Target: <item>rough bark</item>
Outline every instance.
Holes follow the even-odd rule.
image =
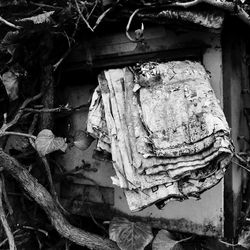
[[[87,247],[91,249],[102,250],[106,250],[119,249],[117,245],[112,241],[108,239],[103,238],[97,235],[89,233],[81,229],[75,227],[70,224],[64,217],[61,213],[55,202],[49,193],[26,169],[22,168],[20,164],[12,157],[7,154],[0,148],[0,168],[2,168],[12,176],[22,187],[42,208],[46,213],[50,220],[52,224],[60,235],[79,245]]]
[[[54,84],[53,71],[53,67],[50,65],[43,68],[42,73],[41,86],[43,94],[44,93],[42,98],[42,102],[41,102],[44,108],[49,108],[49,109],[54,107]],[[54,122],[53,121],[53,113],[41,113],[40,120],[39,130],[46,129],[53,129]]]
[[[53,69],[52,65],[47,65],[49,66],[45,66],[42,70],[41,87],[41,91],[43,94],[41,103],[45,109],[53,109],[54,107],[54,98],[55,100],[54,91],[54,84]],[[68,213],[62,206],[59,201],[55,187],[53,181],[52,175],[48,161],[46,157],[47,156],[40,156],[44,165],[45,169],[48,179],[52,196],[59,207],[64,214],[67,215]],[[54,114],[51,112],[42,112],[44,113],[40,113],[40,117],[39,130],[48,129],[52,130],[54,125]]]
[[[0,219],[6,234],[8,239],[9,245],[9,249],[12,250],[16,250],[16,247],[13,234],[12,233],[7,220],[3,205],[2,201],[3,195],[3,185],[2,178],[0,178]]]

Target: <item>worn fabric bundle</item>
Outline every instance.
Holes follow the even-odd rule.
[[[112,177],[113,183],[123,188],[131,211],[137,211],[159,201],[182,200],[192,197],[199,198],[201,193],[217,184],[223,177],[227,166],[232,156],[232,147],[229,136],[230,131],[222,110],[209,82],[209,77],[201,63],[186,61],[174,61],[165,63],[150,62],[131,67],[127,67],[120,69],[111,69],[103,71],[98,77],[99,86],[96,88],[89,111],[87,131],[98,139],[97,150],[109,152],[112,154],[112,162],[117,176]]]

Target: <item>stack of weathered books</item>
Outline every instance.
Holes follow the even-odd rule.
[[[223,177],[227,166],[231,160],[233,149],[230,139],[230,130],[222,110],[209,81],[209,76],[203,66],[199,62],[183,61],[174,61],[165,63],[150,62],[131,67],[105,70],[98,77],[99,85],[95,91],[89,111],[87,131],[98,139],[97,149],[112,153],[112,162],[117,176],[112,177],[113,183],[124,189],[131,211],[137,211],[159,201],[182,200],[192,197],[199,198],[201,193],[217,184]]]

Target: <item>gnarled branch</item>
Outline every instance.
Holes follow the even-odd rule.
[[[118,246],[112,241],[108,239],[103,238],[97,235],[89,233],[81,229],[75,227],[68,222],[61,213],[55,202],[49,193],[26,169],[22,168],[20,164],[12,157],[7,154],[0,148],[0,168],[2,168],[12,176],[22,187],[41,207],[46,213],[52,224],[60,235],[81,246],[86,246],[91,249],[102,250],[119,250]]]

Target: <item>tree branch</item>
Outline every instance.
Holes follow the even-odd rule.
[[[6,193],[5,179],[3,174],[1,172],[0,177],[2,180],[2,192],[4,200],[5,203],[9,213],[11,215],[13,214],[13,210],[8,198],[7,191]]]
[[[85,18],[82,13],[78,3],[77,0],[74,0],[74,1],[76,5],[77,10],[81,18],[87,26],[93,33],[95,31],[93,29]]]
[[[13,120],[6,124],[2,124],[4,125],[0,128],[0,134],[4,132],[11,127],[16,124],[22,115],[23,114],[23,110],[29,103],[34,101],[38,99],[42,96],[42,93],[40,93],[38,94],[33,97],[26,99],[21,106],[18,111],[16,115]]]
[[[37,231],[43,233],[47,238],[48,236],[48,232],[44,230],[39,228],[35,228],[30,226],[23,225],[22,228],[25,229]]]
[[[97,235],[89,233],[81,229],[75,227],[70,224],[64,217],[61,213],[59,209],[51,196],[48,192],[26,169],[22,168],[18,162],[12,157],[5,153],[0,148],[0,166],[7,172],[15,179],[18,181],[23,188],[42,208],[46,213],[50,220],[52,224],[58,232],[59,234],[68,239],[81,246],[85,246],[91,249],[100,250],[119,250],[118,246],[112,241],[108,239],[103,238]]]
[[[12,250],[16,250],[16,248],[13,234],[12,233],[6,218],[6,215],[4,210],[2,201],[3,195],[3,182],[1,177],[0,179],[0,219],[3,226],[8,239],[9,245],[9,249]]]
[[[82,108],[84,108],[89,107],[89,103],[85,104],[83,104],[79,106],[75,107],[69,107],[65,106],[54,108],[44,108],[40,109],[30,108],[24,108],[23,110],[24,112],[39,113],[59,113],[63,112],[66,113],[79,110]]]
[[[58,197],[53,181],[51,172],[49,164],[47,159],[46,156],[42,156],[40,155],[41,158],[45,168],[46,173],[48,178],[50,189],[52,196],[57,204],[58,206],[64,214],[65,215],[69,215],[69,213],[61,204]]]
[[[0,250],[1,248],[8,240],[8,238],[5,238],[0,244]],[[21,229],[18,229],[13,232],[13,237],[15,235],[21,231]]]
[[[8,135],[13,135],[27,137],[35,140],[36,138],[36,136],[29,134],[19,132],[15,132],[9,131],[11,132],[5,131],[7,132],[1,132],[0,130],[0,137]]]
[[[20,30],[22,27],[20,26],[15,25],[12,23],[6,20],[0,16],[0,22],[1,22],[12,28]]]
[[[36,3],[32,1],[30,1],[30,4],[36,6],[40,7],[53,9],[56,10],[62,10],[65,8],[62,7],[50,5],[41,3]]]

